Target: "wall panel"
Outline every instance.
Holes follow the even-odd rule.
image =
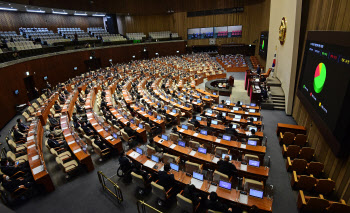
[[[103,17],[89,17],[75,16],[48,14],[27,13],[15,12],[6,12],[0,11],[0,31],[17,31],[18,33],[20,27],[45,27],[57,33],[57,28],[64,27],[79,27],[85,31],[89,27],[103,27]]]

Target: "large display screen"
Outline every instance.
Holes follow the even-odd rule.
[[[349,85],[350,79],[350,47],[339,41],[344,35],[342,31],[337,37],[337,32],[315,32],[310,32],[306,42],[303,63],[298,86],[298,95],[302,97],[301,101],[307,100],[306,106],[311,108],[310,112],[318,117],[321,122],[317,125],[326,126],[335,138],[340,144],[349,137],[348,131],[350,127],[349,122],[350,114],[348,109],[350,105],[350,89]],[[347,33],[347,38],[350,38],[350,33]]]
[[[266,59],[267,55],[268,39],[268,31],[264,31],[266,32],[261,32],[260,38],[259,49],[259,55],[264,59]]]
[[[235,26],[224,26],[216,27],[196,28],[192,28],[188,29],[187,40],[196,39],[217,38],[224,38],[237,37],[241,37],[242,35],[242,25],[239,25]]]

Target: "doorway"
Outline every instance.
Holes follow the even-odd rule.
[[[25,88],[26,86],[27,96],[29,101],[33,100],[35,97],[35,83],[33,75],[29,76],[25,78],[24,77]]]

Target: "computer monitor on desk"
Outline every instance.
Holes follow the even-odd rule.
[[[203,120],[202,119],[200,116],[196,116],[196,120],[199,121]]]
[[[154,112],[150,111],[147,113],[151,116],[154,114],[152,113]]]
[[[211,124],[218,125],[218,121],[217,120],[213,120],[212,119]]]
[[[157,120],[161,120],[162,119],[161,116],[157,115]]]
[[[205,135],[207,135],[207,131],[205,130],[200,130],[200,134]]]
[[[187,130],[188,130],[188,126],[186,125],[182,125],[181,128]]]
[[[174,170],[178,172],[179,170],[179,165],[172,163],[170,163],[170,167],[173,171]]]
[[[207,113],[212,114],[214,112],[212,110],[208,110]]]
[[[255,140],[248,140],[247,144],[253,146],[257,146],[257,141]]]
[[[229,190],[231,190],[231,183],[224,181],[219,181],[219,187]]]
[[[158,157],[154,155],[152,155],[151,158],[151,160],[157,163],[159,163],[159,157]]]
[[[232,140],[231,139],[231,136],[225,135],[224,134],[222,139],[228,141]]]
[[[136,147],[136,152],[140,154],[141,156],[143,152],[142,149],[141,149],[138,147]]]
[[[249,163],[247,163],[251,166],[258,167],[260,167],[260,161],[253,160],[249,160]]]
[[[144,107],[141,107],[141,111],[144,111]]]
[[[263,196],[263,191],[252,189],[250,189],[249,194],[249,195],[254,197],[261,198],[262,200]]]
[[[182,147],[185,147],[186,145],[186,143],[182,141],[178,141],[178,145]]]
[[[204,178],[203,174],[197,173],[198,172],[193,172],[193,178],[194,178],[198,180],[203,181],[204,179]]]
[[[224,105],[220,104],[219,103],[218,108],[223,108],[223,106]]]
[[[163,107],[165,108],[163,109],[168,110],[168,107],[166,106]]]
[[[240,115],[235,115],[235,119],[241,119],[243,117]]]
[[[227,113],[226,112],[222,112],[222,116],[225,117],[226,117]]]
[[[257,127],[249,127],[249,131],[252,131],[250,130],[254,129],[256,133],[258,131]]]
[[[172,112],[176,114],[177,113],[176,109],[173,109]]]
[[[199,153],[206,154],[207,153],[207,149],[202,147],[199,147],[198,150]]]
[[[226,100],[226,104],[230,105],[229,104],[232,102],[230,100]]]
[[[143,125],[141,124],[139,124],[139,128],[142,129],[143,129]]]
[[[168,136],[166,135],[162,135],[162,139],[167,141],[168,140]]]

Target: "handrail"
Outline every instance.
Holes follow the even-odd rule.
[[[102,171],[98,171],[97,174],[100,182],[103,189],[107,189],[109,193],[110,193],[115,197],[117,198],[119,203],[121,203],[123,201],[123,197],[122,192],[119,186],[104,174],[103,173]],[[107,180],[112,184],[114,188],[114,192],[106,186],[105,181],[106,180]]]
[[[151,209],[156,212],[160,213],[164,213],[159,210],[148,204],[141,200],[139,200],[138,199],[137,204],[138,213],[146,213],[146,207],[150,208]],[[139,206],[140,204],[141,206],[141,207]]]

